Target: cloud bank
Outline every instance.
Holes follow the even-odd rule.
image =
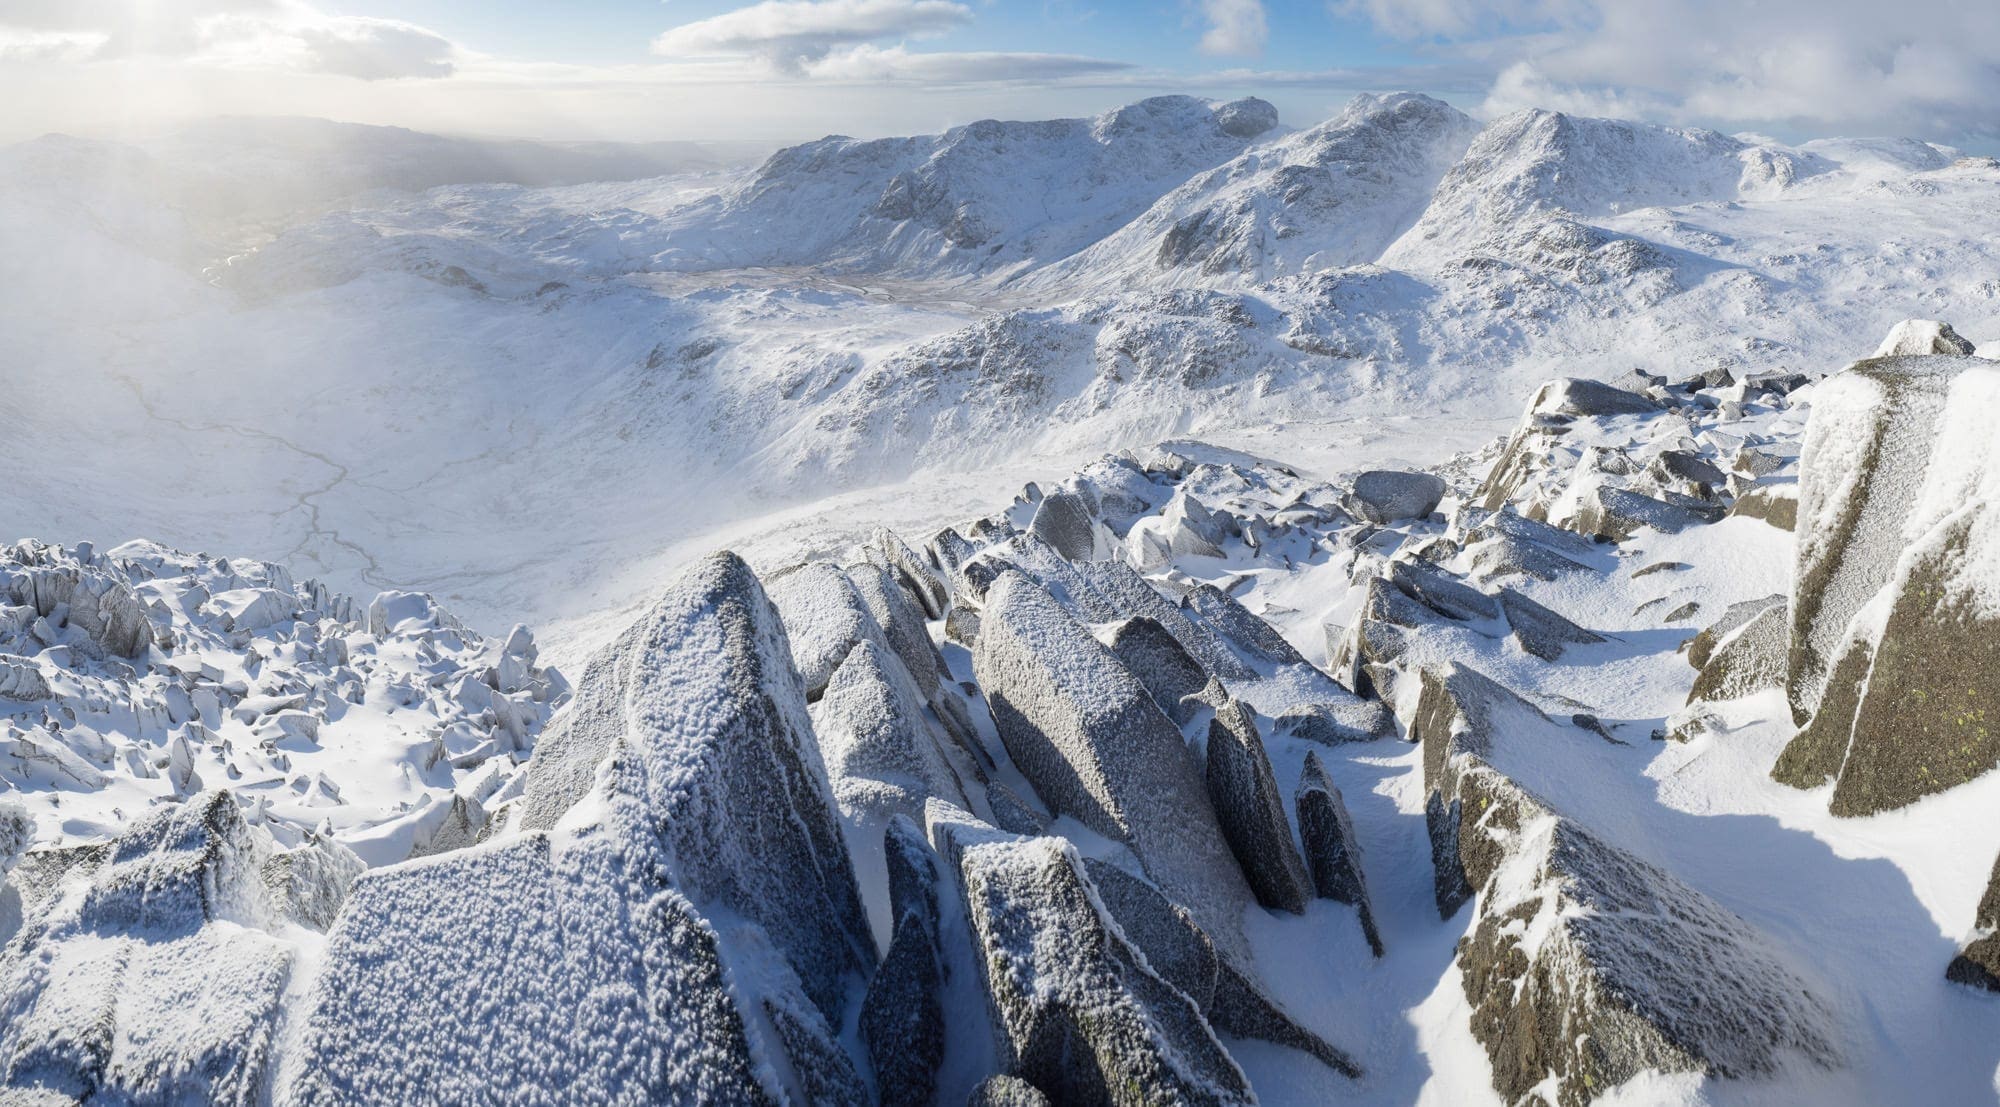
[[[753,56],[782,72],[801,73],[810,64],[825,61],[835,50],[896,39],[937,35],[971,22],[972,10],[950,0],[766,0],[757,4],[675,27],[653,39],[653,53],[667,57]]]
[[[2000,3],[1985,0],[1762,0],[1754,4],[1724,0],[1337,0],[1342,14],[1365,16],[1385,32],[1428,43],[1443,42],[1445,51],[1486,63],[1494,74],[1485,105],[1492,112],[1536,105],[1590,113],[1732,123],[2000,137]]]
[[[365,80],[444,77],[455,73],[457,50],[449,40],[427,29],[394,19],[327,15],[296,0],[0,0],[0,57],[79,62],[160,59],[353,77]]]

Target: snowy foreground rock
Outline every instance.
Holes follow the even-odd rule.
[[[1976,413],[2000,408],[1992,367],[1958,354],[1897,354],[1835,374],[1549,382],[1508,438],[1429,473],[1378,472],[1336,482],[1193,442],[1108,458],[917,543],[880,529],[833,556],[758,570],[726,551],[694,563],[569,683],[536,662],[526,631],[489,643],[420,595],[386,592],[365,607],[260,567],[134,545],[106,554],[23,543],[0,560],[8,791],[0,811],[0,1100],[159,1103],[1233,1103],[1416,1098],[1403,1039],[1367,1028],[1416,1020],[1460,1093],[1556,1103],[1704,1098],[1718,1081],[1764,1096],[1846,1086],[1870,1024],[1777,887],[1734,877],[1735,837],[1655,798],[1704,758],[1743,758],[1744,732],[1800,733],[1748,775],[1769,791],[1837,723],[1845,736],[1826,770],[1834,814],[1853,815],[1952,789],[1993,769],[1975,702],[1991,692],[1994,460]],[[1894,987],[1997,986],[2000,894],[1988,889],[1961,957]],[[1865,725],[1884,678],[1937,692],[1897,702],[1892,725]],[[1796,528],[1738,508],[1754,496],[1797,503]],[[1910,327],[1893,342],[1944,342],[1944,330]],[[1798,581],[1768,572],[1797,547]]]

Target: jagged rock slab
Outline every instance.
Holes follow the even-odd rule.
[[[1687,698],[1687,704],[1733,699],[1763,689],[1781,687],[1784,679],[1788,601],[1780,595],[1731,606],[1722,623],[1704,630],[1688,649],[1691,662],[1698,657],[1700,670]]]
[[[1191,998],[1152,970],[1147,959],[1099,909],[1097,892],[1071,845],[1058,838],[1016,838],[934,806],[928,820],[932,844],[955,867],[995,1024],[1000,1030],[1006,1068],[1058,1102],[1095,1105],[1159,1102],[1254,1103],[1249,1083]]]
[[[1670,874],[1611,845],[1519,786],[1494,765],[1515,756],[1549,756],[1550,722],[1499,685],[1460,664],[1442,672],[1428,671],[1414,729],[1423,743],[1429,817],[1442,913],[1448,916],[1476,892],[1479,912],[1458,952],[1463,984],[1473,1011],[1472,1030],[1492,1061],[1495,1088],[1511,1103],[1535,1093],[1565,1105],[1582,1105],[1646,1072],[1695,1072],[1722,1078],[1769,1076],[1791,1059],[1829,1067],[1839,1064],[1825,1005],[1754,928]],[[1508,749],[1528,743],[1543,747],[1530,754]]]
[[[1253,711],[1239,701],[1229,700],[1218,707],[1207,732],[1205,770],[1208,792],[1224,835],[1260,903],[1275,910],[1302,913],[1311,894],[1310,878],[1298,853]]]
[[[883,844],[894,925],[889,948],[868,987],[861,1013],[860,1030],[875,1072],[882,1107],[924,1107],[931,1102],[937,1073],[944,1059],[948,1029],[942,999],[946,968],[940,940],[939,874],[936,855],[913,820],[898,815],[888,823]]]
[[[1209,803],[1200,767],[1172,722],[1161,713],[1142,684],[1038,585],[1019,573],[1008,572],[990,588],[973,666],[1011,759],[1056,814],[1072,816],[1094,831],[1129,845],[1151,876],[1225,942],[1240,940],[1239,910],[1252,897]]]
[[[1017,1077],[1003,1074],[988,1077],[979,1084],[968,1097],[966,1107],[1050,1107],[1049,1099],[1031,1084]]]
[[[106,843],[28,852],[8,879],[21,894],[22,922],[0,957],[0,1098],[42,1101],[261,1103],[278,1028],[280,1006],[298,954],[291,943],[273,934],[289,920],[266,890],[265,866],[275,849],[269,835],[245,822],[235,800],[221,791],[153,811]]]
[[[1996,449],[1989,416],[2000,402],[2000,367],[1974,357],[1924,357],[1866,361],[1821,384],[1802,456],[1801,514],[1787,681],[1795,714],[1810,715],[1772,771],[1778,780],[1806,788],[1836,778],[1830,810],[1851,817],[1897,808],[1983,775],[2000,763],[2000,507],[2000,450]]]
[[[700,910],[725,909],[760,927],[828,1021],[837,1024],[852,977],[873,967],[874,949],[797,674],[780,619],[746,564],[727,553],[712,556],[687,571],[629,630],[590,661],[573,708],[545,735],[532,763],[521,825],[528,830],[551,830],[594,788],[606,763],[625,767],[620,795],[643,807],[614,832],[663,852],[674,887]]]
[[[1124,621],[1114,630],[1109,645],[1115,655],[1145,688],[1156,704],[1177,726],[1184,726],[1194,715],[1196,706],[1188,702],[1188,697],[1200,694],[1213,678],[1182,645],[1155,620],[1141,616]]]
[[[1305,847],[1304,856],[1318,896],[1357,907],[1364,936],[1376,957],[1382,956],[1384,949],[1368,896],[1360,860],[1360,850],[1349,815],[1340,792],[1327,775],[1316,753],[1308,752],[1295,798],[1299,832]]]
[[[1300,1026],[1219,951],[1186,911],[1145,881],[1105,861],[1083,857],[1083,869],[1096,891],[1098,903],[1123,936],[1144,954],[1150,967],[1195,1002],[1218,1034],[1234,1038],[1267,1041],[1307,1053],[1345,1077],[1360,1077],[1361,1069],[1348,1054]]]

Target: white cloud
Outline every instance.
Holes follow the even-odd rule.
[[[0,0],[0,56],[32,60],[103,61],[152,58],[234,67],[274,68],[349,76],[369,80],[405,77],[443,77],[454,72],[456,49],[447,39],[423,28],[396,20],[326,15],[299,0]]]
[[[1199,0],[1200,13],[1208,25],[1199,42],[1200,50],[1205,54],[1228,56],[1254,56],[1262,53],[1269,34],[1266,13],[1262,0]]]
[[[421,27],[397,21],[354,17],[328,21],[324,25],[298,28],[297,35],[306,48],[307,70],[371,80],[411,77],[446,77],[454,71],[454,48],[448,40]]]
[[[866,44],[834,53],[805,66],[805,75],[823,79],[864,82],[903,82],[938,85],[1051,81],[1127,71],[1135,68],[1127,63],[1075,55],[1007,52],[909,52],[900,46],[881,48]]]
[[[1766,0],[1752,5],[1733,0],[1341,0],[1339,11],[1364,15],[1392,33],[1452,44],[1461,56],[1483,58],[1498,72],[1486,104],[1493,112],[1528,106],[1733,125],[1778,125],[1818,131],[1894,131],[1948,139],[2000,137],[2000,58],[1991,45],[2000,39],[2000,3],[1984,0]]]
[[[654,53],[676,58],[733,55],[757,57],[779,71],[799,73],[811,64],[824,61],[838,49],[895,39],[940,34],[971,22],[972,12],[965,5],[947,0],[766,0],[757,4],[669,29],[653,40]]]

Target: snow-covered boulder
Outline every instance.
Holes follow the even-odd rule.
[[[2000,458],[1990,418],[2000,407],[2000,366],[1972,357],[1922,356],[1863,361],[1819,385],[1801,456],[1800,508],[1787,687],[1795,718],[1804,725],[1772,770],[1776,779],[1805,788],[1836,779],[1831,809],[1839,815],[1861,815],[1903,806],[1993,770],[2000,758],[2000,612]]]
[[[1225,840],[1199,767],[1179,732],[1136,678],[1041,588],[1022,574],[1007,572],[989,589],[980,636],[974,652],[974,670],[1010,758],[1056,814],[1073,817],[1095,832],[1128,845],[1163,891],[1194,912],[1203,926],[1234,950],[1240,942],[1240,910],[1253,896]]]
[[[975,945],[975,957],[1001,1039],[1004,1067],[1061,1103],[1172,1102],[1247,1104],[1256,1101],[1246,1078],[1192,998],[1164,978],[1101,910],[1099,896],[1073,846],[1058,837],[1021,838],[1001,832],[936,805],[928,818],[932,843],[954,869]]]
[[[29,851],[9,878],[20,897],[20,929],[0,952],[0,1075],[21,1101],[186,1102],[252,1104],[263,1102],[283,998],[297,959],[296,948],[277,933],[294,921],[267,891],[266,871],[276,847],[267,833],[246,823],[234,797],[211,791],[189,801],[156,808],[107,843]]]
[[[1492,1061],[1494,1086],[1509,1103],[1536,1094],[1565,1105],[1582,1105],[1646,1073],[1689,1072],[1724,1078],[1767,1076],[1795,1060],[1830,1067],[1838,1063],[1827,1007],[1764,936],[1699,891],[1560,814],[1506,774],[1509,762],[1552,756],[1565,736],[1558,725],[1490,679],[1461,665],[1427,671],[1412,731],[1422,744],[1439,906],[1447,918],[1476,894],[1478,913],[1457,954],[1474,1033]]]
[[[987,1078],[977,1085],[968,1098],[966,1107],[1050,1107],[1050,1100],[1033,1085],[1017,1076],[998,1074]]]
[[[141,656],[155,640],[146,607],[126,581],[95,563],[95,556],[81,549],[69,550],[36,542],[22,542],[0,552],[0,592],[10,603],[32,608],[36,615],[47,618],[64,612],[69,623],[81,629],[93,646],[109,654],[128,658]]]
[[[1435,510],[1447,491],[1445,482],[1434,474],[1386,470],[1371,470],[1357,475],[1347,502],[1349,508],[1366,521],[1380,525],[1425,518]]]
[[[1295,806],[1300,837],[1304,844],[1304,857],[1318,897],[1356,906],[1364,936],[1377,958],[1383,954],[1384,948],[1373,915],[1361,865],[1359,845],[1342,794],[1327,775],[1317,753],[1308,752],[1295,797]]]
[[[790,1074],[775,1091],[822,1102],[865,1099],[859,1076],[837,1038],[849,1003],[875,964],[875,951],[782,625],[750,569],[733,554],[717,554],[692,567],[628,630],[591,660],[573,708],[537,749],[517,830],[486,845],[362,876],[332,934],[307,1012],[299,1095],[301,1102],[388,1102],[415,1082],[461,1088],[473,1100],[557,1096],[622,1103],[696,1098],[753,1099],[771,1071]],[[448,946],[463,954],[441,963],[431,952]]]
[[[1940,321],[1912,319],[1901,322],[1894,326],[1871,357],[1878,358],[1931,355],[1950,355],[1963,356],[1975,354],[1975,345],[1961,336],[1948,324]]]

